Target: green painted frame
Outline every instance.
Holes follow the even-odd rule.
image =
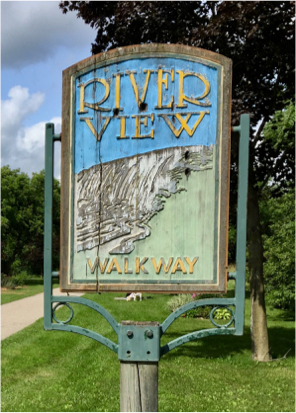
[[[115,352],[121,361],[144,361],[152,362],[159,361],[160,357],[177,347],[187,342],[213,335],[243,335],[245,299],[246,247],[247,204],[250,118],[247,113],[240,116],[240,125],[232,128],[233,132],[238,132],[240,137],[239,146],[239,171],[238,194],[237,221],[236,266],[236,271],[229,274],[229,278],[235,280],[235,296],[231,298],[217,298],[197,300],[183,306],[174,312],[161,324],[145,329],[145,334],[135,334],[137,329],[143,329],[143,325],[133,326],[133,330],[125,328],[113,318],[109,312],[97,303],[83,297],[57,296],[52,296],[52,279],[58,276],[57,272],[52,272],[52,224],[53,188],[54,142],[60,140],[60,135],[54,134],[54,124],[50,123],[46,124],[45,141],[45,200],[44,223],[44,329],[66,331],[84,335],[99,342]],[[196,331],[178,338],[161,347],[160,338],[174,321],[185,312],[191,309],[209,305],[216,306],[212,309],[210,318],[215,328]],[[84,328],[69,324],[75,314],[69,303],[75,303],[84,305],[96,311],[106,319],[118,336],[118,344],[97,333]],[[212,317],[217,308],[228,308],[233,316],[226,325],[218,325]],[[55,309],[61,305],[65,305],[71,309],[71,315],[67,321],[59,321],[54,314]],[[145,339],[145,354],[138,354],[139,345],[144,343]],[[122,351],[122,348],[129,348],[129,351]],[[234,313],[229,307],[235,307]],[[150,339],[147,346],[147,334]]]

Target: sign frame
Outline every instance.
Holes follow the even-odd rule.
[[[96,292],[106,291],[135,292],[140,291],[166,293],[221,293],[226,291],[228,266],[227,261],[229,198],[230,172],[231,96],[232,63],[230,59],[218,54],[205,50],[183,45],[149,44],[124,47],[96,55],[75,64],[63,72],[62,130],[61,171],[61,249],[60,272],[60,287],[62,292],[75,291]],[[90,71],[98,67],[104,67],[113,63],[137,59],[169,57],[195,61],[207,64],[212,64],[218,68],[219,78],[219,86],[220,91],[218,96],[219,104],[218,116],[219,146],[219,201],[217,206],[218,216],[217,225],[219,232],[217,254],[217,282],[209,284],[185,283],[181,281],[175,284],[165,283],[138,282],[133,284],[123,283],[116,283],[110,284],[95,282],[71,282],[71,262],[73,255],[72,248],[73,224],[73,192],[74,178],[73,167],[74,157],[73,152],[74,148],[73,139],[74,122],[73,117],[73,101],[75,94],[75,79],[82,74]]]

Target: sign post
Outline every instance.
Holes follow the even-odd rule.
[[[158,365],[160,348],[159,323],[155,322],[129,322],[123,321],[120,326],[125,332],[120,336],[124,339],[120,343],[120,351],[124,354],[118,356],[124,358],[126,354],[130,354],[134,360],[132,361],[121,361],[120,366],[120,410],[123,412],[158,412]],[[155,361],[145,361],[154,352]]]
[[[228,277],[236,280],[235,298],[216,298],[194,301],[180,308],[169,316],[162,324],[125,321],[119,323],[100,305],[82,297],[52,297],[52,277],[58,275],[51,270],[51,204],[45,209],[45,257],[44,261],[45,287],[45,328],[76,332],[97,340],[117,353],[121,364],[121,411],[157,411],[157,383],[159,358],[169,351],[186,342],[211,335],[230,334],[239,335],[243,334],[246,233],[246,216],[249,120],[248,115],[242,115],[240,127],[233,128],[240,136],[237,249],[237,272],[228,275],[227,267],[231,115],[231,61],[223,56],[189,46],[152,44],[122,48],[91,57],[68,68],[63,74],[62,166],[61,191],[61,242],[60,289],[67,292],[79,291],[90,292],[222,293],[226,291]],[[173,321],[189,309],[213,305],[210,318],[215,328],[194,332],[181,337],[161,347],[160,338]],[[70,302],[83,304],[103,315],[118,335],[118,345],[99,334],[71,324],[74,314]],[[47,201],[52,193],[53,141],[57,139],[51,123],[46,125],[46,180],[45,195]],[[219,325],[214,318],[215,311],[220,307],[229,309],[232,317],[226,325]],[[54,311],[61,305],[67,305],[71,310],[71,317],[65,321],[59,321]]]

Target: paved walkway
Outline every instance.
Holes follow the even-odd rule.
[[[28,297],[8,303],[1,305],[1,340],[2,340],[17,332],[30,325],[40,318],[44,316],[44,311],[43,307],[44,299],[44,293],[40,293],[33,296]],[[68,293],[61,293],[58,287],[57,289],[53,289],[53,295],[62,296],[66,296]],[[69,294],[72,296],[80,296],[84,293],[76,293],[74,294]]]

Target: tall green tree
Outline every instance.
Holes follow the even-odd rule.
[[[32,213],[31,215],[33,218],[30,222],[30,238],[26,244],[24,252],[26,259],[29,263],[31,272],[38,274],[43,274],[43,266],[44,224],[44,190],[45,174],[44,170],[39,173],[33,173],[30,183],[31,193],[32,194],[31,201],[29,206]],[[58,180],[54,179],[53,192],[53,267],[58,270],[59,266],[59,247],[60,245],[59,240],[60,236],[59,232],[60,222],[60,184]]]
[[[121,46],[143,43],[179,43],[207,49],[224,55],[232,59],[233,65],[232,124],[238,124],[241,113],[249,113],[251,117],[251,128],[248,207],[248,244],[252,310],[251,325],[253,358],[257,360],[266,360],[270,359],[266,317],[263,277],[263,249],[259,205],[262,188],[271,178],[285,185],[287,181],[295,179],[291,167],[294,157],[290,147],[283,151],[262,138],[262,132],[265,125],[271,118],[275,111],[283,109],[285,100],[292,98],[294,91],[294,29],[295,3],[290,1],[216,1],[135,2],[131,1],[97,2],[64,1],[59,4],[63,12],[76,11],[78,17],[97,29],[97,36],[92,46],[93,54]],[[232,141],[232,180],[234,189],[237,176],[237,139],[234,134]]]
[[[263,209],[267,219],[268,227],[266,232],[263,236],[264,254],[265,259],[264,266],[264,277],[268,303],[275,308],[285,309],[295,311],[295,192],[291,187],[291,190],[276,198],[266,197],[260,204],[261,209]]]
[[[30,198],[30,180],[27,174],[21,173],[19,169],[11,170],[8,165],[1,168],[1,227],[2,239],[1,243],[2,257],[2,261],[1,272],[9,276],[20,269],[25,264],[23,253],[24,248],[29,239],[29,222],[31,218],[31,213],[28,207]]]
[[[268,183],[262,190],[262,194],[260,206],[263,228],[263,234],[264,256],[266,260],[264,263],[264,275],[267,297],[270,304],[277,308],[295,310],[295,248],[294,244],[295,238],[295,188],[289,181],[283,185],[270,179]],[[295,102],[290,102],[284,110],[275,112],[272,120],[266,124],[263,133],[264,139],[270,142],[275,148],[280,148],[282,152],[295,151]]]
[[[43,274],[43,245],[44,223],[44,171],[33,174],[32,178],[18,169],[13,170],[7,165],[1,168],[1,219],[2,241],[1,245],[2,257],[2,263],[1,272],[9,276],[13,275],[24,269],[33,274]],[[58,268],[59,262],[59,247],[60,201],[60,185],[58,180],[54,180],[54,187],[53,200],[54,204],[53,217],[53,264],[54,268]]]

